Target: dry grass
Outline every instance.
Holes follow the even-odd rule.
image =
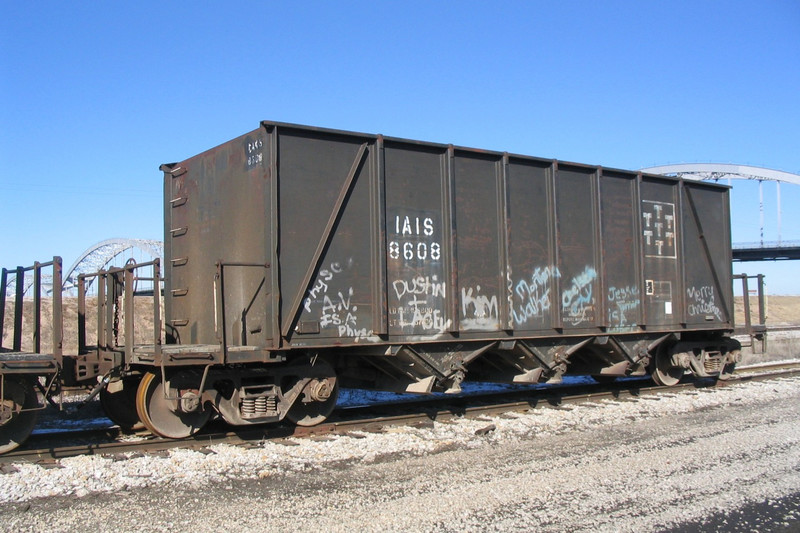
[[[767,296],[767,325],[775,326],[800,325],[800,296]],[[135,342],[143,344],[152,344],[153,313],[151,297],[136,297],[135,302]],[[77,298],[68,298],[63,301],[64,317],[64,353],[77,353]],[[48,351],[52,345],[52,302],[48,299],[43,299],[42,310],[42,351]],[[25,300],[23,307],[23,350],[28,351],[32,350],[32,340],[30,326],[32,322],[33,304],[32,300]],[[90,298],[87,304],[86,328],[88,344],[94,344],[96,340],[97,321],[96,308],[96,300]],[[13,343],[12,334],[13,326],[14,300],[6,302],[5,326],[3,330],[3,348],[10,348]],[[735,297],[735,324],[744,326],[744,309],[741,297]],[[750,298],[752,323],[757,323],[758,319],[757,298]],[[122,343],[123,339],[124,324],[120,323],[119,328]]]
[[[135,307],[134,328],[135,344],[153,344],[153,298],[141,296],[134,299]],[[78,307],[77,298],[65,298],[63,302],[63,350],[64,354],[77,353],[78,339]],[[42,332],[41,348],[43,352],[51,352],[53,331],[52,318],[52,300],[43,298],[41,314]],[[22,351],[31,351],[33,346],[32,330],[34,305],[32,299],[23,301],[23,328]],[[97,339],[97,300],[89,297],[86,308],[86,342],[90,345],[95,344]],[[3,332],[3,348],[11,348],[13,344],[14,301],[6,301],[5,318]],[[119,344],[124,345],[124,320],[118,324],[120,340]],[[163,306],[161,312],[163,318]]]

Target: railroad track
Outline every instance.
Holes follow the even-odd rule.
[[[43,466],[57,467],[59,459],[82,455],[103,455],[122,458],[148,453],[161,453],[174,448],[192,448],[202,450],[213,445],[223,443],[245,446],[257,446],[266,439],[280,441],[290,438],[321,438],[358,432],[377,432],[393,426],[419,426],[461,417],[476,417],[541,408],[558,408],[566,405],[607,400],[627,400],[662,394],[673,394],[682,390],[734,386],[739,382],[774,379],[800,374],[800,362],[781,362],[741,367],[728,382],[709,379],[685,379],[674,387],[657,386],[648,378],[618,380],[610,384],[560,386],[474,394],[455,397],[438,397],[403,402],[338,408],[327,422],[313,427],[297,427],[280,424],[233,430],[221,423],[211,425],[199,435],[185,439],[163,439],[144,433],[125,435],[116,427],[34,434],[25,446],[0,456],[0,466],[18,462],[35,462]]]

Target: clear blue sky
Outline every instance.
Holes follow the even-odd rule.
[[[0,235],[0,266],[26,265],[59,253],[68,265],[93,243],[110,237],[163,238],[160,163],[181,160],[252,129],[267,119],[465,145],[628,169],[678,162],[724,162],[756,165],[800,173],[800,2],[794,0],[759,2],[720,1],[658,2],[443,2],[363,2],[3,2],[0,8],[0,187],[4,228]],[[800,294],[799,263],[744,266],[746,272],[767,271],[771,291]],[[746,193],[733,221],[735,242],[759,239],[757,194]],[[783,239],[800,237],[800,186],[783,186]],[[768,199],[768,240],[775,240],[774,186],[765,187]]]

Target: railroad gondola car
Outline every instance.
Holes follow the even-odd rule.
[[[58,382],[93,383],[110,417],[126,428],[141,423],[157,435],[180,438],[197,432],[213,415],[235,426],[288,420],[301,426],[319,423],[333,411],[340,386],[422,393],[459,391],[464,379],[516,383],[558,382],[565,373],[594,375],[598,380],[650,373],[659,384],[674,385],[687,369],[699,376],[728,377],[739,357],[739,345],[728,336],[733,329],[729,187],[513,154],[264,121],[257,129],[194,157],[163,166],[165,260],[145,265],[159,290],[153,291],[154,330],[149,342],[134,344],[133,316],[133,286],[144,265],[98,272],[98,339],[90,346],[82,324],[77,354],[51,354],[47,368],[31,368],[28,377],[60,375]],[[14,426],[30,395],[13,391],[32,387],[8,371],[10,361],[24,374],[26,356],[32,363],[37,355],[0,354],[0,371],[5,381],[2,428]]]

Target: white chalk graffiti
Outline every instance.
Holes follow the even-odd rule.
[[[450,329],[451,319],[445,319],[441,310],[430,307],[414,307],[401,307],[397,308],[398,319],[396,324],[402,328],[409,327],[420,327],[428,332],[434,331],[442,333]]]
[[[329,325],[333,325],[338,326],[355,320],[355,317],[350,313],[357,311],[357,306],[351,306],[351,300],[353,293],[353,289],[351,286],[347,291],[346,297],[340,290],[332,300],[327,294],[323,296],[323,303],[320,318],[320,326],[325,327]]]
[[[713,286],[704,286],[698,287],[694,286],[687,289],[688,302],[687,311],[690,316],[714,316],[718,321],[723,321],[722,315],[721,311],[715,302],[715,294]]]
[[[313,287],[308,291],[307,296],[304,300],[304,309],[311,314],[312,311],[311,306],[314,301],[319,299],[319,296],[327,293],[329,287],[328,283],[334,279],[335,275],[343,272],[343,268],[339,262],[333,262],[328,268],[320,270],[316,281]],[[350,263],[353,262],[351,258]]]
[[[572,325],[576,325],[593,319],[593,315],[595,300],[593,294],[593,285],[594,281],[597,277],[596,271],[591,267],[587,266],[582,273],[573,278],[562,293],[562,311],[563,319]]]
[[[446,283],[438,281],[438,276],[417,276],[409,280],[399,279],[394,281],[392,285],[397,301],[397,305],[389,308],[389,312],[392,317],[389,324],[403,328],[421,328],[429,332],[444,332],[451,326],[451,320],[444,318],[443,306],[446,295]]]
[[[526,323],[529,319],[543,316],[551,307],[550,293],[551,289],[551,280],[560,276],[558,268],[554,266],[537,267],[529,278],[519,281],[513,289],[520,301],[512,307],[512,313],[515,323],[521,325]]]
[[[474,329],[493,330],[498,328],[499,322],[498,300],[496,295],[489,296],[482,294],[480,284],[473,288],[462,288],[461,293],[461,298],[462,316],[461,323],[465,329]]]
[[[334,328],[340,337],[352,337],[357,340],[373,336],[373,332],[365,328],[358,328],[358,306],[351,303],[354,292],[353,286],[348,287],[343,290],[336,290],[334,295],[333,290],[329,293],[331,283],[336,276],[352,265],[352,258],[344,268],[339,262],[333,262],[326,268],[320,270],[315,283],[312,288],[308,290],[304,303],[304,310],[313,315],[315,307],[319,306],[319,322],[320,328]]]
[[[418,276],[410,280],[395,280],[392,284],[398,299],[400,299],[407,295],[428,295],[445,298],[446,287],[444,282],[438,282],[436,276]]]
[[[610,287],[607,294],[608,306],[608,322],[611,327],[636,326],[635,322],[629,322],[630,316],[635,314],[638,310],[641,303],[640,294],[640,289],[635,286],[629,286],[625,287]]]

